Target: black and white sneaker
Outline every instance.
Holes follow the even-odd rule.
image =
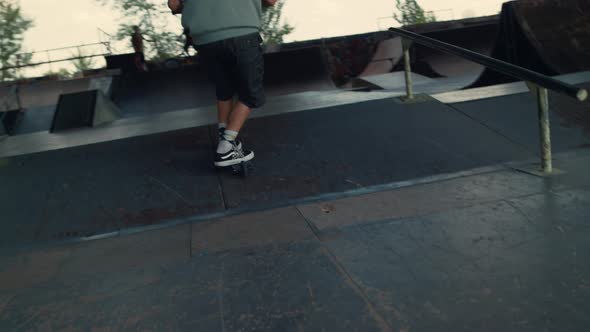
[[[234,141],[230,142],[233,148],[226,153],[216,153],[216,156],[214,164],[217,167],[225,167],[235,165],[244,162],[252,160],[254,157],[254,152],[252,151],[242,149],[242,143]]]

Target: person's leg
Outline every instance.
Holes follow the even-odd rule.
[[[226,129],[232,131],[239,132],[242,128],[251,112],[251,108],[243,104],[242,102],[238,101],[232,111],[228,119],[227,125]]]
[[[234,96],[236,92],[233,81],[231,70],[232,56],[221,46],[218,45],[214,47],[205,48],[203,55],[211,80],[215,83],[218,115],[218,124],[219,138],[221,139],[228,122],[234,106]]]
[[[227,127],[222,130],[220,126],[220,131],[221,139],[218,145],[217,153],[225,154],[234,148],[234,144],[240,151],[242,148],[241,143],[237,141],[237,137],[239,133],[246,121],[252,109],[239,101],[235,103],[235,104],[232,110],[229,115],[227,123]]]
[[[221,144],[222,140],[226,140],[230,142],[236,141],[238,135],[241,129],[245,123],[252,109],[238,101],[236,102],[227,119],[227,126],[224,126],[225,123],[220,122],[219,125],[220,145],[218,145],[218,152],[224,152],[228,151],[232,147],[228,144]],[[239,149],[242,149],[242,145],[241,142],[237,141],[236,144]]]
[[[241,142],[236,139],[240,131],[247,119],[251,111],[251,108],[238,101],[235,104],[229,115],[228,126],[222,131],[220,128],[220,140],[216,151],[215,166],[221,167],[230,166],[251,160],[255,157],[253,151],[243,149]]]
[[[223,135],[229,121],[230,115],[234,107],[234,103],[233,99],[223,101],[217,99],[218,121],[218,127],[219,141],[223,140]]]
[[[248,150],[242,149],[241,145],[237,139],[238,134],[243,127],[252,109],[262,106],[265,102],[265,98],[263,88],[263,60],[262,49],[260,45],[261,40],[258,34],[254,37],[250,36],[236,40],[232,48],[234,54],[235,62],[232,71],[233,86],[235,87],[238,93],[238,100],[234,106],[229,116],[227,127],[224,132],[223,138],[218,145],[215,165],[220,166],[226,166],[244,161],[250,160],[254,157],[254,153]]]
[[[219,100],[217,101],[218,119],[218,123],[221,124],[225,124],[224,128],[225,126],[226,128],[228,122],[234,106],[234,102],[233,99],[229,99],[231,100],[223,101]]]
[[[264,66],[262,48],[260,44],[261,40],[259,35],[251,36],[245,39],[236,43],[236,62],[235,75],[234,79],[238,94],[238,99],[231,113],[227,124],[228,140],[235,139],[247,120],[253,108],[261,107],[265,102],[265,97],[263,89],[263,84]]]

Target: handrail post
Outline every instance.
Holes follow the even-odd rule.
[[[536,89],[536,93],[538,106],[539,126],[540,132],[541,154],[542,169],[543,173],[548,174],[553,173],[552,161],[551,140],[549,110],[548,89],[537,86]]]
[[[413,85],[411,72],[410,53],[411,41],[405,38],[402,38],[402,41],[404,57],[405,76],[407,99],[409,100],[413,99]]]

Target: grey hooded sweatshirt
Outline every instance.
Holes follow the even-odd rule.
[[[262,20],[262,7],[261,0],[185,0],[182,15],[182,26],[187,29],[195,44],[200,45],[211,43],[217,41],[249,34],[259,32]]]

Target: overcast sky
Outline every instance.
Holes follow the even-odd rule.
[[[109,33],[116,31],[118,14],[105,7],[98,5],[96,0],[20,0],[24,14],[34,20],[35,26],[25,34],[25,47],[28,51],[49,49],[99,41],[99,28]],[[385,18],[392,15],[395,0],[279,0],[286,1],[283,17],[296,28],[294,33],[287,37],[286,41],[301,40],[359,33],[384,29],[395,24],[393,20]],[[498,13],[504,0],[418,0],[419,4],[426,10],[435,12],[440,20],[457,19],[465,17],[480,16]],[[177,25],[180,33],[180,22],[170,15],[170,25]],[[59,57],[59,53],[52,56]]]

